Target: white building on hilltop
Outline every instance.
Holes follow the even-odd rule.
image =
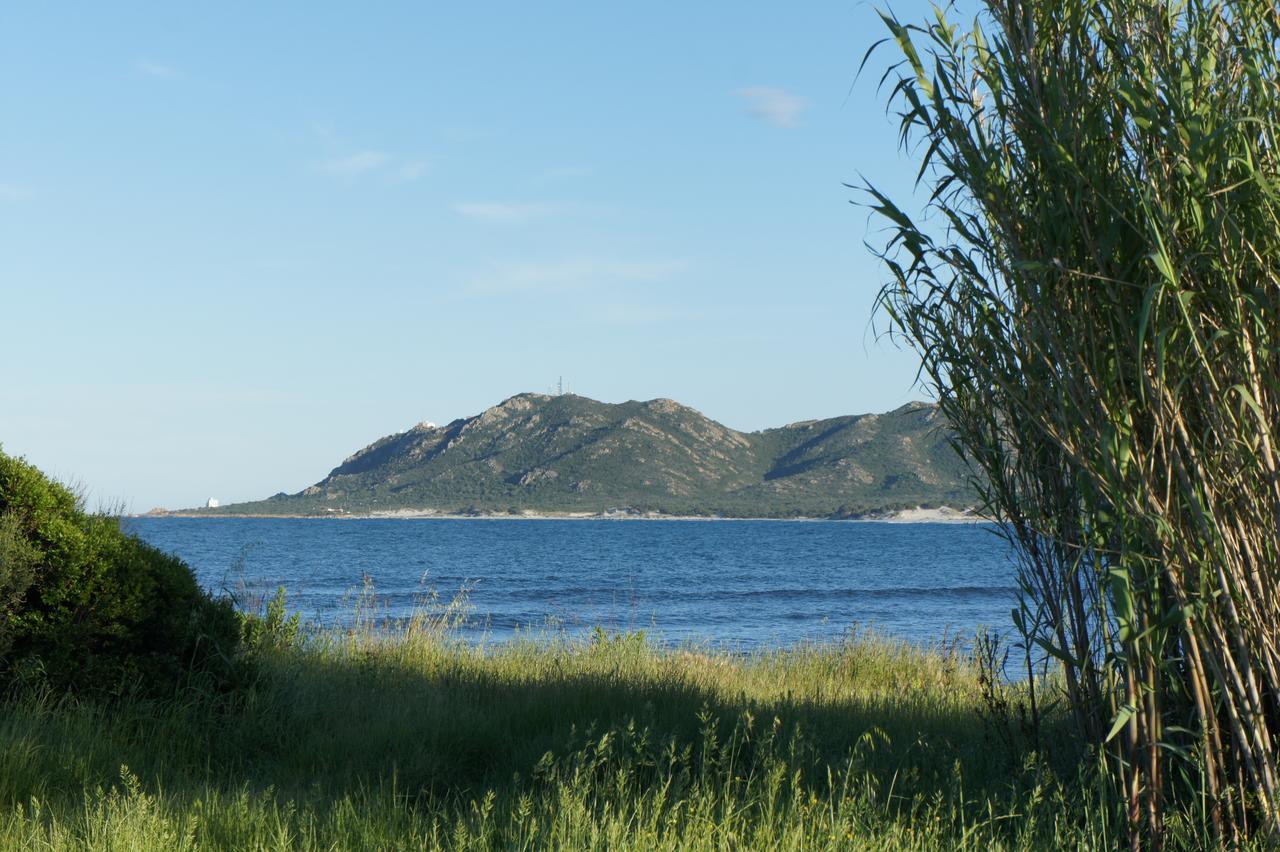
[[[215,508],[219,507],[220,503],[218,499],[210,497],[207,501],[205,507],[208,508]]]

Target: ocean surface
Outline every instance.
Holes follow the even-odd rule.
[[[361,590],[370,585],[382,615],[402,618],[434,593],[443,605],[465,589],[470,609],[463,637],[498,642],[521,632],[578,634],[598,626],[617,631],[641,630],[662,643],[694,642],[741,650],[839,638],[853,629],[871,628],[917,642],[970,638],[980,625],[1007,633],[1014,596],[1013,568],[1005,546],[988,526],[979,524],[842,522],[439,519],[210,519],[140,518],[125,521],[128,530],[189,562],[205,586],[252,602],[285,586],[289,607],[314,624],[341,626],[354,620]]]

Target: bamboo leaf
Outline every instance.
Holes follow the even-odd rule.
[[[1110,742],[1131,720],[1137,712],[1136,708],[1131,704],[1124,704],[1120,708],[1116,716],[1110,729],[1104,738],[1104,742]]]

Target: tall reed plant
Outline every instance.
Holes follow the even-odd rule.
[[[880,252],[892,277],[880,297],[895,330],[914,344],[987,508],[1018,553],[1022,600],[1015,617],[1039,659],[1058,663],[1077,726],[1104,758],[1112,796],[1127,809],[1134,844],[1159,844],[1173,809],[1211,825],[1225,841],[1252,833],[1280,837],[1280,374],[1280,11],[1264,0],[983,0],[980,16],[963,29],[943,9],[921,26],[883,15],[901,59],[884,74],[905,150],[918,156],[928,211],[913,217],[875,187],[866,187],[890,234]]]

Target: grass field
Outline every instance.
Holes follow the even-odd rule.
[[[581,641],[549,636],[485,647],[452,641],[445,618],[423,616],[396,627],[298,635],[276,617],[253,643],[257,670],[249,687],[225,696],[192,687],[163,702],[130,696],[111,704],[26,691],[0,706],[0,849],[338,849],[471,848],[724,849],[1115,847],[1117,824],[1098,808],[1067,737],[1054,735],[1052,718],[1038,753],[1023,738],[1015,709],[1004,723],[969,660],[955,651],[919,649],[867,635],[836,644],[746,655],[655,647],[639,635],[597,634]],[[1198,833],[1188,829],[1170,839],[1191,846]],[[1004,694],[1016,706],[1016,687]]]

